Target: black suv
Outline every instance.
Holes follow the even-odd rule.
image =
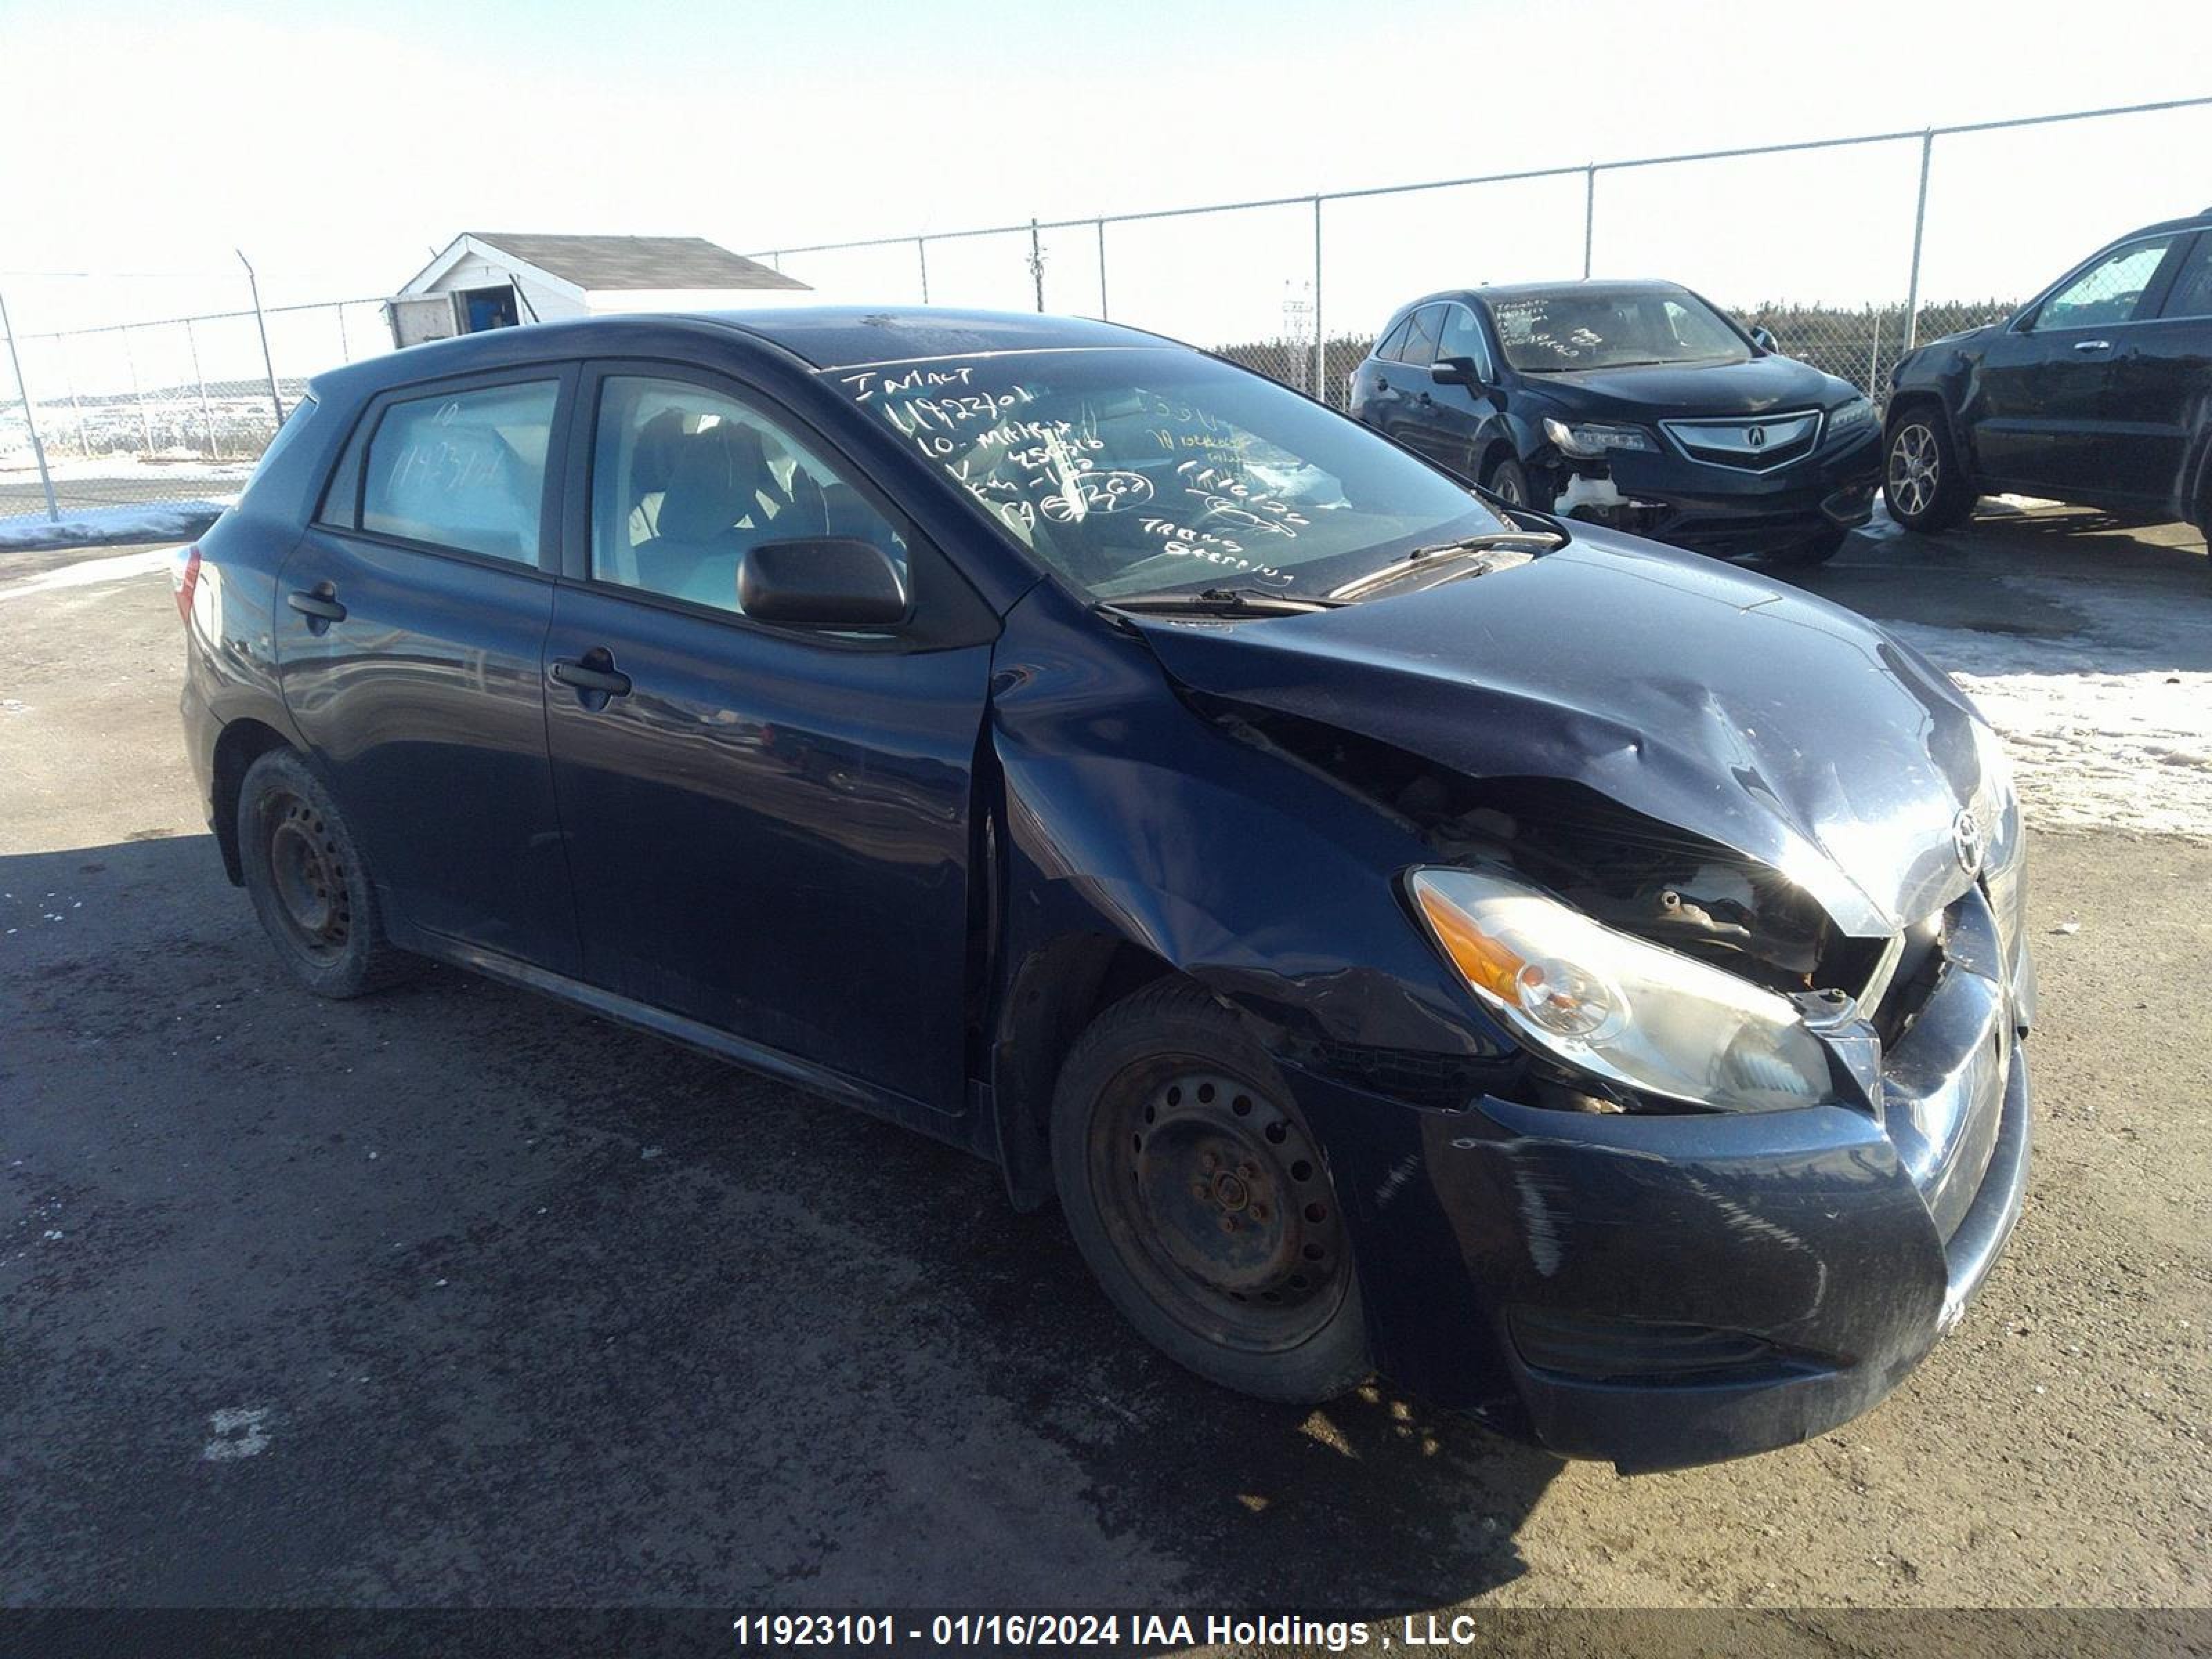
[[[1395,314],[1349,381],[1348,410],[1358,418],[1506,501],[1610,526],[1718,556],[1751,556],[1772,564],[1809,564],[1828,558],[1870,514],[1881,456],[1874,406],[1850,383],[1778,353],[1764,331],[1747,331],[1700,296],[1673,283],[1588,281],[1452,290],[1413,301]]]
[[[2008,491],[2212,526],[2212,209],[2204,214],[2147,227],[2107,245],[2007,319],[1931,342],[1901,360],[1894,372],[1887,420],[1885,491],[1891,516],[1912,530],[1937,531],[1964,520],[1980,494]]]

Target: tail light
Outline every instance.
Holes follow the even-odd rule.
[[[189,623],[202,564],[202,554],[197,544],[179,550],[172,564],[173,588],[180,617]]]

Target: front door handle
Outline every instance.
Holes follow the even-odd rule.
[[[605,697],[626,696],[632,690],[631,678],[614,668],[611,653],[601,647],[586,653],[583,659],[555,659],[550,665],[550,678],[581,693]]]
[[[2075,342],[2072,349],[2077,352],[2087,352],[2110,349],[2110,341],[2099,339]]]
[[[308,618],[311,629],[318,621],[325,625],[344,620],[348,614],[345,607],[336,600],[334,585],[327,580],[319,584],[310,591],[291,591],[287,597],[288,606]]]

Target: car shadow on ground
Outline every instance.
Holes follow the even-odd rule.
[[[15,1102],[0,1181],[26,1219],[0,1241],[0,1285],[16,1335],[0,1358],[0,1430],[22,1455],[0,1552],[25,1600],[273,1602],[1147,1603],[1417,1610],[1463,1601],[1525,1571],[1514,1538],[1559,1463],[1376,1385],[1317,1410],[1257,1403],[1202,1383],[1143,1346],[1095,1289],[1055,1213],[1015,1215],[993,1170],[957,1151],[544,1000],[441,968],[383,996],[331,1005],[291,987],[203,835],[0,858],[0,999],[9,1033],[0,1086]]]

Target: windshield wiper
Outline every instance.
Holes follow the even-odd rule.
[[[1105,608],[1143,613],[1196,613],[1231,616],[1277,616],[1303,614],[1335,607],[1344,602],[1337,598],[1293,596],[1249,587],[1216,587],[1197,592],[1169,590],[1101,600]]]
[[[1378,586],[1430,569],[1438,562],[1480,561],[1475,568],[1461,574],[1474,575],[1523,562],[1527,558],[1565,546],[1570,538],[1565,531],[1547,529],[1495,532],[1417,547],[1399,559],[1332,590],[1330,599],[1341,601],[1356,598]]]

